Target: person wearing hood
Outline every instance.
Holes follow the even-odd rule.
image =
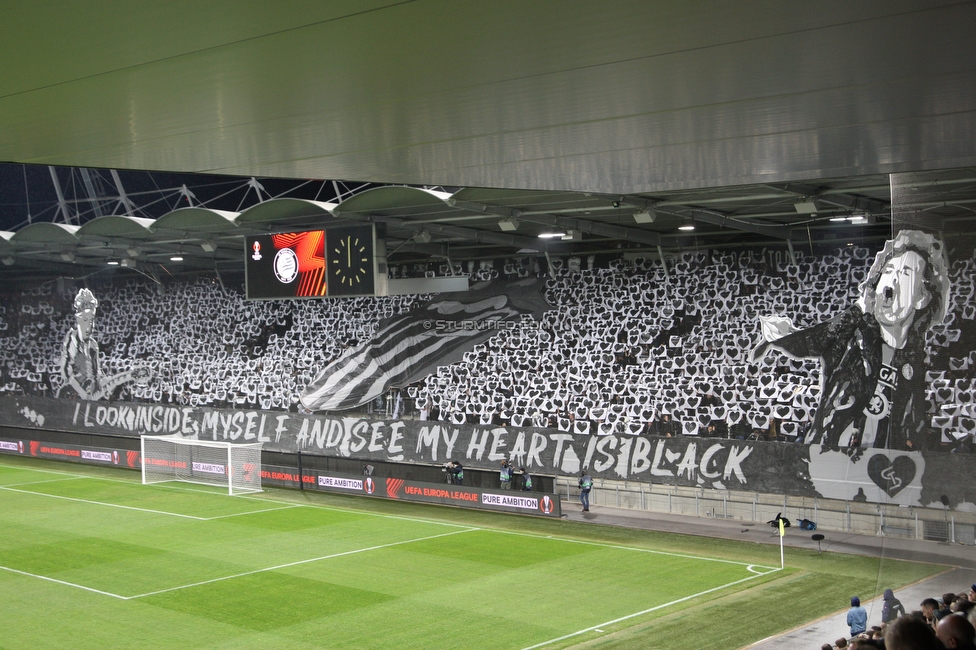
[[[866,610],[861,606],[859,597],[855,596],[851,598],[851,607],[847,616],[847,623],[850,627],[850,636],[854,637],[862,633],[866,630],[867,616]]]
[[[881,615],[883,625],[895,620],[898,616],[906,614],[902,602],[894,596],[892,589],[885,589],[883,597],[883,603]]]

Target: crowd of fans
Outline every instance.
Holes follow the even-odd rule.
[[[852,598],[847,620],[851,634],[832,643],[824,643],[821,650],[865,650],[869,648],[881,648],[885,650],[934,650],[953,649],[976,650],[976,583],[967,591],[943,594],[940,599],[930,597],[922,600],[915,611],[908,611],[889,588],[883,596],[880,624],[867,628],[867,612],[856,597]]]
[[[545,297],[552,307],[540,321],[503,331],[386,403],[406,405],[399,412],[452,422],[547,427],[580,433],[654,434],[801,440],[816,411],[820,388],[819,363],[772,354],[753,364],[749,353],[760,340],[758,316],[770,314],[789,316],[800,329],[828,319],[852,303],[874,257],[869,249],[851,246],[823,256],[799,255],[793,264],[783,251],[685,254],[663,266],[658,260],[617,259],[602,267],[574,259],[553,259],[553,276],[545,281]],[[99,341],[101,371],[108,375],[143,363],[153,371],[149,384],[119,387],[114,399],[243,408],[290,409],[313,376],[347,349],[371,338],[380,319],[410,311],[430,296],[251,302],[239,290],[209,279],[169,284],[161,292],[153,282],[138,280],[90,285],[100,303],[94,337]],[[951,264],[952,300],[946,319],[927,336],[930,443],[968,452],[976,432],[976,390],[972,371],[976,358],[969,341],[976,315],[974,260],[969,258]],[[58,369],[62,339],[72,323],[72,289],[49,283],[24,293],[4,295],[0,310],[0,392],[57,396],[62,382]],[[517,278],[526,274],[525,264],[501,264]]]

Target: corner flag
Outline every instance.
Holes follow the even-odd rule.
[[[780,540],[781,562],[781,569],[785,568],[784,557],[783,539],[785,535],[785,529],[784,520],[780,517],[778,521],[779,526]]]

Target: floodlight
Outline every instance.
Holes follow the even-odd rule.
[[[794,204],[794,207],[797,213],[806,214],[813,214],[817,212],[817,208],[815,202],[811,200],[807,201],[799,201]]]
[[[498,222],[499,227],[503,231],[514,231],[518,229],[519,223],[516,219],[512,218],[506,218],[508,219],[503,219]]]
[[[645,209],[645,210],[638,212],[633,215],[634,221],[637,223],[654,223],[656,216],[655,212],[651,209]]]

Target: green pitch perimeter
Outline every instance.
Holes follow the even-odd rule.
[[[0,648],[451,648],[556,648],[582,644],[602,647],[735,648],[841,607],[849,593],[872,594],[882,571],[888,586],[903,584],[940,570],[930,565],[790,552],[786,571],[778,570],[778,548],[435,507],[278,490],[240,498],[185,484],[140,485],[136,473],[4,457],[0,461]],[[831,603],[835,581],[843,588]]]

